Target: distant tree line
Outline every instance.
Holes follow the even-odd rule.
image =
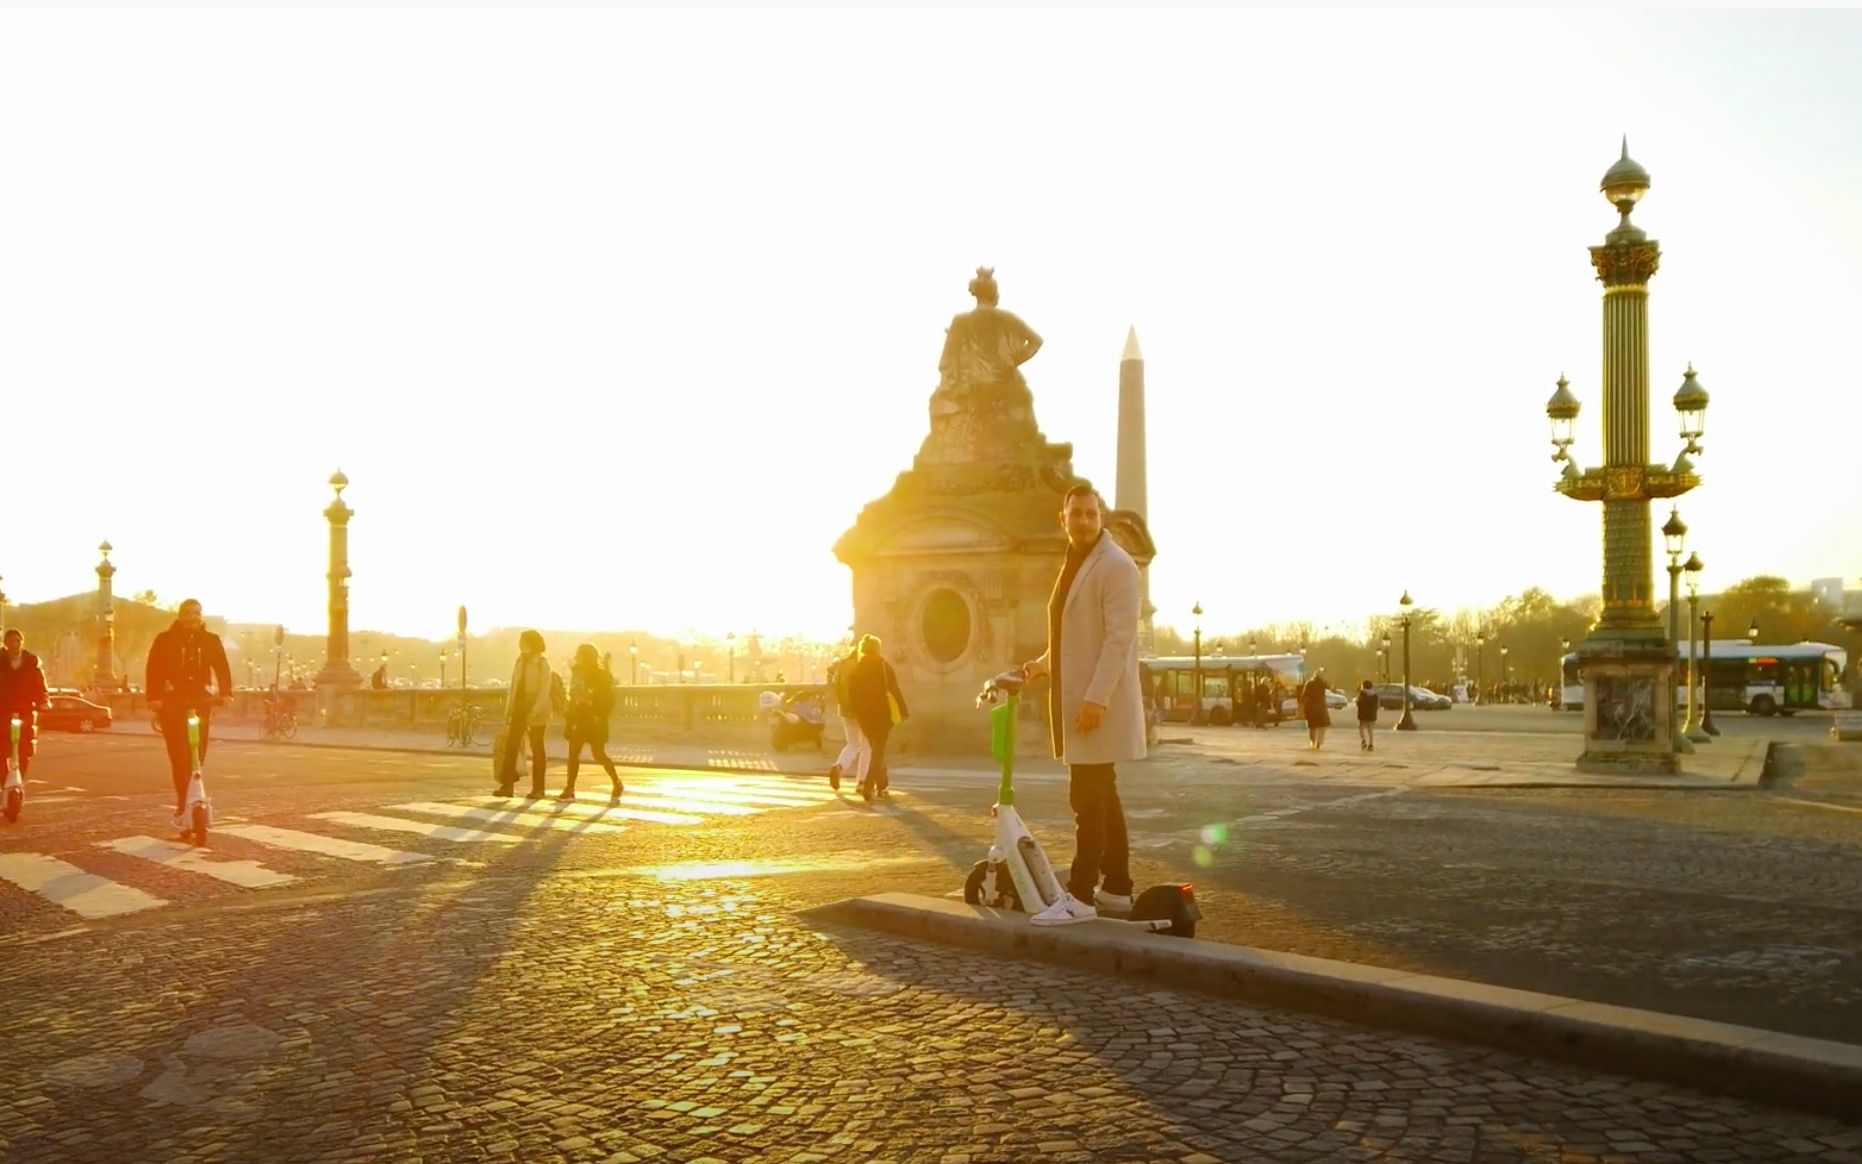
[[[1581,643],[1602,609],[1597,594],[1561,602],[1539,587],[1531,587],[1486,608],[1464,608],[1449,614],[1429,607],[1415,607],[1410,616],[1410,674],[1416,683],[1441,689],[1461,679],[1495,685],[1505,679],[1542,689],[1557,682],[1564,642]],[[1368,615],[1362,635],[1347,635],[1303,620],[1258,625],[1240,630],[1203,631],[1203,654],[1246,654],[1251,641],[1259,654],[1306,652],[1308,671],[1321,668],[1335,685],[1354,686],[1360,679],[1383,679],[1382,640],[1390,638],[1388,673],[1392,681],[1402,680],[1401,614],[1385,611]],[[1782,577],[1760,574],[1698,599],[1699,612],[1713,612],[1715,639],[1744,638],[1755,621],[1760,643],[1826,642],[1846,649],[1850,657],[1852,683],[1862,651],[1862,632],[1847,630],[1834,620],[1840,612],[1825,608],[1809,590],[1794,591]],[[1157,626],[1154,645],[1158,655],[1192,655],[1194,637],[1172,626]],[[1680,637],[1687,637],[1689,608],[1684,594],[1678,605]],[[1666,626],[1666,595],[1656,608]]]

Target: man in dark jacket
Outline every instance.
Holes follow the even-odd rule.
[[[18,628],[9,628],[4,635],[4,653],[0,653],[0,737],[5,741],[0,746],[0,761],[12,756],[10,721],[16,716],[22,721],[18,767],[23,777],[36,750],[36,714],[49,706],[47,686],[38,656],[23,649],[23,634]]]
[[[200,601],[189,599],[181,603],[175,623],[157,635],[148,655],[145,687],[150,708],[157,713],[168,752],[176,798],[175,829],[184,828],[183,812],[192,768],[186,722],[191,711],[200,718],[200,759],[204,762],[207,749],[210,708],[233,691],[230,668],[221,639],[204,628]],[[208,691],[210,681],[216,685],[218,697]]]
[[[881,642],[875,635],[862,635],[857,647],[857,660],[847,681],[852,710],[865,742],[860,761],[858,791],[869,803],[875,796],[889,799],[889,776],[885,756],[890,730],[910,714],[892,666],[880,653]]]

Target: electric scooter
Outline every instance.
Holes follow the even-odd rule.
[[[184,805],[180,835],[184,839],[190,839],[194,845],[205,847],[211,819],[211,804],[204,790],[200,745],[200,720],[197,713],[190,710],[187,721],[191,769]]]
[[[1003,765],[997,802],[991,813],[995,821],[995,836],[986,859],[975,864],[965,882],[964,899],[968,904],[1038,913],[1059,900],[1064,890],[1044,851],[1015,809],[1012,776],[1020,695],[1026,681],[1020,671],[1008,671],[987,681],[977,699],[978,708],[991,707],[991,753]],[[1136,896],[1129,914],[1113,913],[1099,906],[1099,917],[1125,922],[1149,931],[1191,938],[1201,915],[1190,883],[1155,886]]]
[[[4,819],[9,824],[17,822],[22,810],[25,792],[23,776],[20,766],[20,754],[23,724],[21,719],[16,715],[10,718],[9,729],[10,749],[7,756],[4,786]]]

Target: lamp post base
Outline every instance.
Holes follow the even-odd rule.
[[[1673,699],[1666,694],[1673,690],[1675,661],[1672,649],[1664,638],[1592,640],[1580,647],[1580,667],[1584,689],[1585,747],[1575,766],[1582,772],[1613,774],[1672,774],[1679,771],[1677,739],[1680,734],[1674,721]]]
[[[1402,731],[1417,731],[1418,727],[1415,721],[1411,710],[1406,708],[1395,726],[1395,730]]]

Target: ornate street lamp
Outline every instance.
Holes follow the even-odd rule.
[[[1499,649],[1502,662],[1502,675],[1501,684],[1503,701],[1507,700],[1506,691],[1509,681],[1508,654],[1510,649],[1508,645],[1502,644]]]
[[[1699,721],[1699,705],[1696,699],[1696,686],[1702,674],[1697,645],[1698,618],[1698,576],[1704,567],[1697,553],[1692,553],[1682,568],[1686,578],[1690,614],[1687,680],[1687,711],[1683,735],[1691,743],[1711,742],[1711,737],[1701,729]]]
[[[1669,562],[1667,569],[1670,581],[1668,604],[1668,636],[1679,658],[1678,617],[1678,581],[1684,569],[1679,558],[1684,549],[1687,526],[1678,516],[1678,508],[1671,506],[1671,516],[1661,529]],[[1681,753],[1693,752],[1693,746],[1687,737],[1686,728],[1679,715],[1677,684],[1670,682],[1668,686],[1668,703],[1671,728],[1675,750]]]
[[[734,666],[734,631],[727,631],[728,665],[728,683],[735,684]]]
[[[1399,602],[1401,609],[1401,625],[1403,633],[1403,687],[1402,714],[1395,728],[1400,731],[1417,731],[1411,705],[1411,669],[1410,638],[1412,621],[1411,614],[1412,599],[1405,588]]]
[[[1390,672],[1390,653],[1392,641],[1389,635],[1385,633],[1381,640],[1381,681],[1388,683]]]
[[[1191,611],[1195,620],[1193,634],[1194,647],[1193,686],[1194,707],[1192,712],[1191,724],[1203,724],[1203,687],[1201,665],[1201,638],[1202,632],[1200,621],[1204,612],[1198,600]]]
[[[1759,628],[1755,618],[1750,623],[1747,629],[1747,636],[1749,644],[1756,644]]]
[[[1711,700],[1711,651],[1713,612],[1709,610],[1702,613],[1702,652],[1701,659],[1702,681],[1702,713],[1701,730],[1711,737],[1717,737],[1720,733],[1713,722]]]
[[[639,652],[637,640],[630,640],[629,650],[630,658],[630,685],[637,685],[638,660]]]
[[[446,669],[449,656],[449,651],[443,647],[440,652],[439,657],[439,672],[440,688],[443,692],[446,686]]]
[[[1477,649],[1477,686],[1475,704],[1485,704],[1486,698],[1484,675],[1484,645],[1486,641],[1484,630],[1478,632],[1476,637]]]
[[[1660,249],[1629,217],[1652,184],[1648,172],[1627,155],[1626,139],[1621,156],[1604,175],[1599,188],[1621,217],[1602,244],[1588,249],[1603,291],[1602,466],[1580,470],[1569,454],[1580,403],[1562,375],[1545,409],[1552,426],[1553,461],[1563,466],[1554,489],[1573,499],[1603,503],[1603,610],[1580,652],[1587,705],[1585,749],[1578,767],[1603,772],[1677,770],[1674,733],[1661,733],[1651,719],[1602,715],[1603,709],[1634,701],[1636,691],[1672,687],[1675,668],[1674,631],[1663,639],[1661,622],[1653,607],[1650,501],[1680,496],[1700,484],[1689,457],[1699,455],[1708,395],[1690,364],[1673,399],[1685,447],[1671,465],[1651,463],[1649,445],[1648,286],[1659,265]]]

